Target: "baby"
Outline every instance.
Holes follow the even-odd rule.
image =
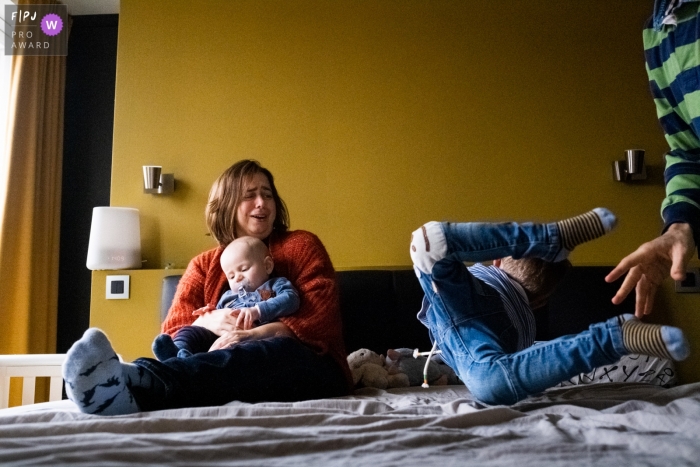
[[[252,237],[239,237],[229,244],[222,253],[220,263],[229,283],[230,289],[223,294],[214,311],[208,305],[194,311],[193,315],[200,316],[206,313],[218,313],[225,312],[237,317],[236,328],[247,330],[259,324],[271,322],[280,317],[292,314],[299,308],[300,301],[297,291],[287,279],[282,277],[269,278],[275,265],[266,245],[259,239]],[[213,332],[201,326],[192,325],[180,328],[172,338],[169,334],[160,334],[154,341],[152,347],[154,355],[161,361],[175,357],[186,358],[196,353],[207,352],[219,336]]]

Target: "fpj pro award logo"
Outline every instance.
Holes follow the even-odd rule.
[[[33,55],[44,56],[67,55],[67,33],[66,29],[67,9],[66,5],[5,5],[5,20],[9,25],[5,46],[5,55]]]

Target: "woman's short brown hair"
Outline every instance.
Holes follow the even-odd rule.
[[[241,160],[234,164],[220,175],[213,184],[210,191],[207,205],[205,209],[205,216],[209,232],[221,246],[227,245],[238,236],[236,229],[236,214],[248,181],[255,175],[259,173],[265,175],[269,182],[276,208],[276,215],[273,225],[274,231],[285,232],[289,227],[289,217],[286,205],[279,195],[274,182],[274,178],[269,170],[261,166],[257,160]]]

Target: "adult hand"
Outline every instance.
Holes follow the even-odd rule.
[[[209,350],[210,351],[228,348],[233,345],[238,343],[256,338],[255,334],[253,330],[249,330],[235,329],[235,330],[223,333],[212,345]]]
[[[611,301],[615,304],[620,304],[632,290],[636,289],[635,315],[639,318],[652,312],[656,292],[660,284],[670,275],[675,280],[683,280],[688,263],[695,250],[695,244],[690,226],[684,223],[677,223],[671,225],[665,233],[659,237],[642,245],[634,252],[624,258],[620,262],[604,279],[608,282],[612,282],[628,272],[620,288]]]
[[[220,336],[227,332],[232,331],[236,329],[236,316],[231,316],[226,308],[221,310],[211,310],[200,314],[196,320],[192,324],[196,326],[200,326],[210,330],[215,334]],[[199,309],[199,311],[204,309]]]
[[[198,317],[210,312],[214,310],[216,308],[215,307],[209,304],[206,305],[192,312],[193,315]]]
[[[240,329],[247,330],[251,329],[255,326],[255,322],[260,319],[260,312],[258,306],[243,308],[233,311],[238,311],[237,316],[236,327]],[[232,317],[234,312],[232,312]]]
[[[224,349],[238,343],[250,340],[264,339],[265,338],[279,336],[296,337],[286,325],[281,322],[271,322],[249,330],[236,329],[223,334],[214,342],[209,351]]]

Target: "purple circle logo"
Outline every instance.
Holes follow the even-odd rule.
[[[53,14],[47,14],[42,18],[41,23],[41,28],[44,33],[49,36],[54,36],[58,35],[61,31],[63,27],[63,22],[60,16]]]

